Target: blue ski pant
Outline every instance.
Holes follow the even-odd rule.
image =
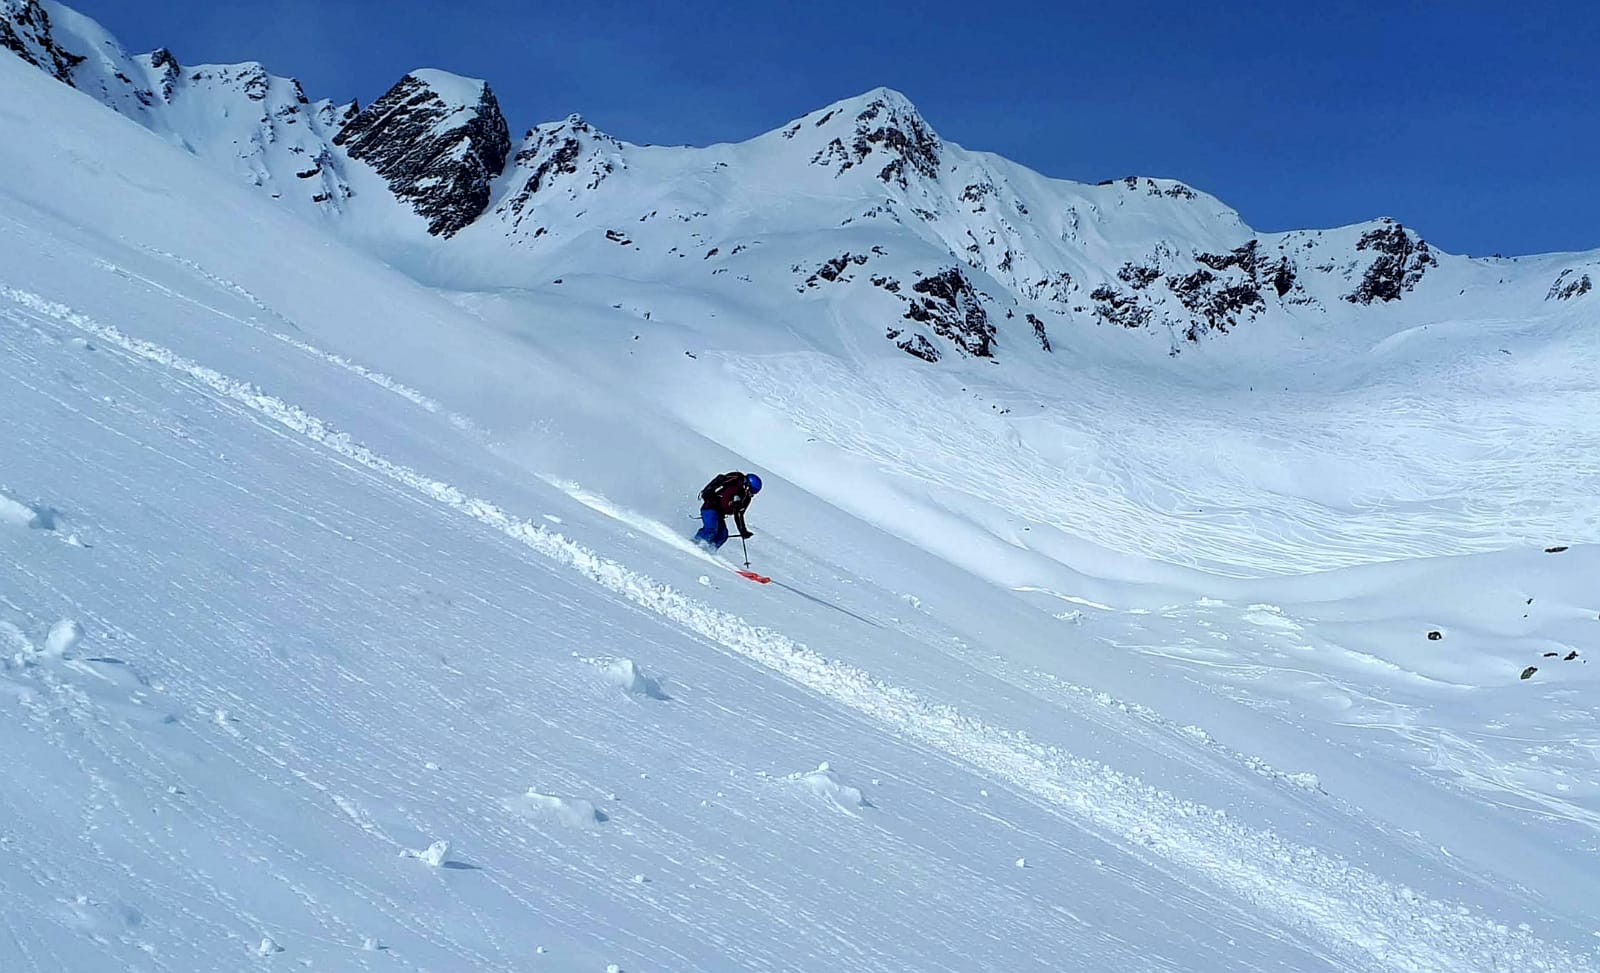
[[[724,515],[715,509],[704,507],[701,511],[703,526],[695,535],[696,540],[709,546],[714,549],[719,549],[729,538],[729,533]]]

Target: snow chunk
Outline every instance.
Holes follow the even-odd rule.
[[[270,936],[264,936],[261,940],[255,951],[256,955],[262,957],[266,957],[278,952],[282,952],[283,948],[276,943]]]
[[[4,493],[0,493],[0,523],[16,527],[52,531],[56,529],[60,513],[52,508],[22,502]]]
[[[607,679],[627,692],[636,695],[640,695],[657,700],[666,700],[670,699],[663,689],[659,680],[638,667],[630,658],[615,659],[606,669]]]
[[[843,784],[837,773],[832,770],[828,762],[822,762],[815,771],[792,774],[789,779],[798,782],[811,792],[845,813],[854,815],[857,808],[871,806],[859,789]]]
[[[82,639],[82,628],[75,619],[61,619],[52,626],[46,637],[43,649],[44,656],[60,659]]]
[[[548,821],[563,827],[578,829],[590,829],[607,820],[607,816],[590,801],[577,798],[568,798],[542,793],[530,787],[525,794],[505,800],[503,804],[507,810],[533,822]]]
[[[450,850],[450,843],[446,840],[437,840],[430,844],[428,848],[420,851],[408,849],[402,851],[401,857],[417,859],[432,867],[442,867],[445,863]]]

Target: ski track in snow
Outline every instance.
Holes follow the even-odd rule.
[[[1407,970],[1592,970],[1590,962],[1531,935],[1416,893],[1318,851],[1236,823],[1224,813],[1177,798],[1107,766],[1031,740],[879,680],[862,670],[827,658],[779,633],[706,605],[483,500],[379,455],[328,423],[249,384],[26,291],[0,287],[0,295],[29,311],[77,330],[134,357],[177,372],[295,434],[418,495],[475,520],[633,603],[874,721],[896,735],[941,751],[1043,800],[1081,824],[1193,870],[1290,927],[1317,938],[1351,963]],[[196,886],[216,888],[205,876],[195,875]],[[464,956],[485,957],[456,943]]]
[[[93,263],[100,269],[143,285],[154,291],[265,334],[313,358],[343,369],[420,407],[430,413],[441,415],[462,431],[481,436],[481,432],[470,419],[444,409],[436,400],[393,378],[336,354],[326,351],[284,332],[276,331],[256,321],[242,318],[178,292],[158,282],[116,264],[97,259]],[[211,273],[196,262],[162,250],[150,248],[150,252],[192,270],[210,283],[238,294],[264,313],[276,317],[291,329],[298,331],[298,327],[283,317],[242,286]]]

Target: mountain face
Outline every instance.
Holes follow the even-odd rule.
[[[1171,353],[1216,337],[1266,328],[1300,332],[1405,326],[1415,295],[1464,314],[1526,315],[1589,297],[1600,262],[1594,254],[1479,261],[1438,252],[1413,230],[1389,218],[1338,229],[1258,233],[1219,200],[1173,180],[1130,176],[1091,185],[1047,178],[1001,158],[943,141],[904,95],[882,88],[822,109],[745,143],[695,148],[632,145],[603,133],[576,115],[529,129],[514,150],[507,125],[489,85],[437,70],[412,71],[369,107],[308,100],[296,81],[270,76],[259,64],[183,67],[168,50],[130,58],[97,24],[50,0],[0,0],[0,46],[362,244],[414,255],[418,275],[459,287],[542,287],[567,274],[615,275],[670,291],[711,289],[766,313],[879,337],[884,347],[928,362],[1050,355],[1068,338],[1104,329],[1140,334]]]
[[[306,213],[337,213],[351,192],[343,170],[348,162],[330,146],[332,137],[354,112],[355,106],[309,101],[297,81],[271,76],[259,63],[184,67],[173,53],[164,49],[132,57],[97,23],[62,5],[38,0],[0,0],[0,44],[48,73],[252,185]]]

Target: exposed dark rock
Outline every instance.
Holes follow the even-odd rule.
[[[1427,639],[1435,641],[1442,640],[1443,636],[1441,631],[1436,630],[1427,632]]]
[[[910,105],[895,105],[880,97],[869,104],[856,118],[856,137],[852,147],[863,160],[875,145],[891,154],[891,159],[878,174],[879,180],[907,187],[906,174],[907,167],[929,179],[937,177],[941,144],[936,136]]]
[[[932,363],[938,362],[941,356],[937,348],[923,335],[918,332],[896,341],[896,346],[910,354],[925,361]],[[890,333],[891,338],[898,336],[901,332],[894,331]]]
[[[1204,268],[1184,277],[1169,277],[1166,283],[1184,307],[1200,319],[1190,321],[1184,332],[1185,338],[1193,343],[1206,331],[1226,333],[1236,327],[1240,316],[1246,312],[1253,314],[1265,310],[1265,303],[1258,289],[1250,283],[1218,284],[1216,275]]]
[[[1214,270],[1220,271],[1233,267],[1237,267],[1252,278],[1256,276],[1259,253],[1259,241],[1252,238],[1249,242],[1223,255],[1204,253],[1196,254],[1196,260]]]
[[[252,101],[266,101],[270,88],[270,79],[263,66],[256,64],[246,65],[238,79],[243,83],[244,93]],[[507,137],[506,151],[509,151],[509,138]],[[304,99],[303,93],[299,96]]]
[[[28,63],[44,71],[59,81],[72,85],[72,70],[84,61],[84,57],[65,50],[55,41],[48,12],[38,0],[12,0],[0,4],[0,47],[12,51]]]
[[[1538,670],[1536,666],[1527,666],[1521,673],[1519,678],[1522,680],[1526,680],[1532,677]]]
[[[1296,282],[1296,273],[1287,256],[1282,256],[1274,271],[1271,282],[1279,298],[1285,297],[1294,287]]]
[[[1036,337],[1039,341],[1043,350],[1050,353],[1053,349],[1044,324],[1040,319],[1030,312],[1025,315],[1026,319],[1030,324]]]
[[[951,267],[937,274],[916,281],[911,288],[922,297],[912,299],[905,314],[906,318],[928,325],[936,335],[952,342],[962,351],[975,357],[991,358],[995,331],[977,294],[959,267]]]
[[[816,153],[811,160],[811,164],[836,167],[836,174],[852,167],[855,163],[843,143],[842,139],[836,137]]]
[[[359,113],[335,136],[334,143],[345,147],[350,157],[367,163],[388,181],[391,190],[428,221],[430,234],[449,237],[478,218],[488,206],[492,182],[503,170],[510,148],[509,132],[492,91],[485,84],[476,105],[451,105],[423,80],[410,73],[375,103]]]
[[[1561,546],[1555,546],[1546,548],[1545,553],[1553,554],[1565,552],[1569,549],[1568,546],[1563,545]]]
[[[1142,290],[1161,276],[1161,271],[1156,267],[1137,265],[1127,262],[1118,270],[1118,278],[1136,290]]]
[[[974,203],[973,212],[984,212],[986,208],[982,203],[985,198],[996,194],[997,190],[992,182],[986,182],[970,184],[964,187],[960,197],[964,202]]]
[[[1587,293],[1592,289],[1592,281],[1588,274],[1578,274],[1574,269],[1562,270],[1547,293],[1546,300],[1568,300]]]
[[[869,259],[867,255],[845,252],[838,257],[829,259],[805,280],[804,288],[816,287],[819,281],[835,282],[841,280],[848,281],[852,278],[844,274],[850,265],[863,266]]]
[[[1071,301],[1071,293],[1076,287],[1070,273],[1063,271],[1052,276],[1033,281],[1019,282],[1018,287],[1026,297],[1032,300],[1048,301],[1063,306]]]
[[[620,231],[612,229],[608,229],[605,234],[607,239],[620,245],[627,246],[633,243],[625,234]]]
[[[1426,242],[1407,231],[1402,224],[1386,219],[1379,228],[1366,232],[1358,241],[1356,249],[1362,251],[1375,251],[1378,255],[1368,268],[1356,290],[1344,297],[1346,301],[1367,305],[1380,301],[1396,301],[1416,286],[1429,266],[1437,266],[1437,262]]]
[[[1152,310],[1141,303],[1136,295],[1124,294],[1104,284],[1091,291],[1090,298],[1094,302],[1095,316],[1107,323],[1134,330],[1145,326],[1151,318]]]
[[[161,96],[163,100],[170,101],[177,84],[181,78],[182,68],[176,57],[167,48],[159,48],[150,54],[151,66],[158,74]]]

